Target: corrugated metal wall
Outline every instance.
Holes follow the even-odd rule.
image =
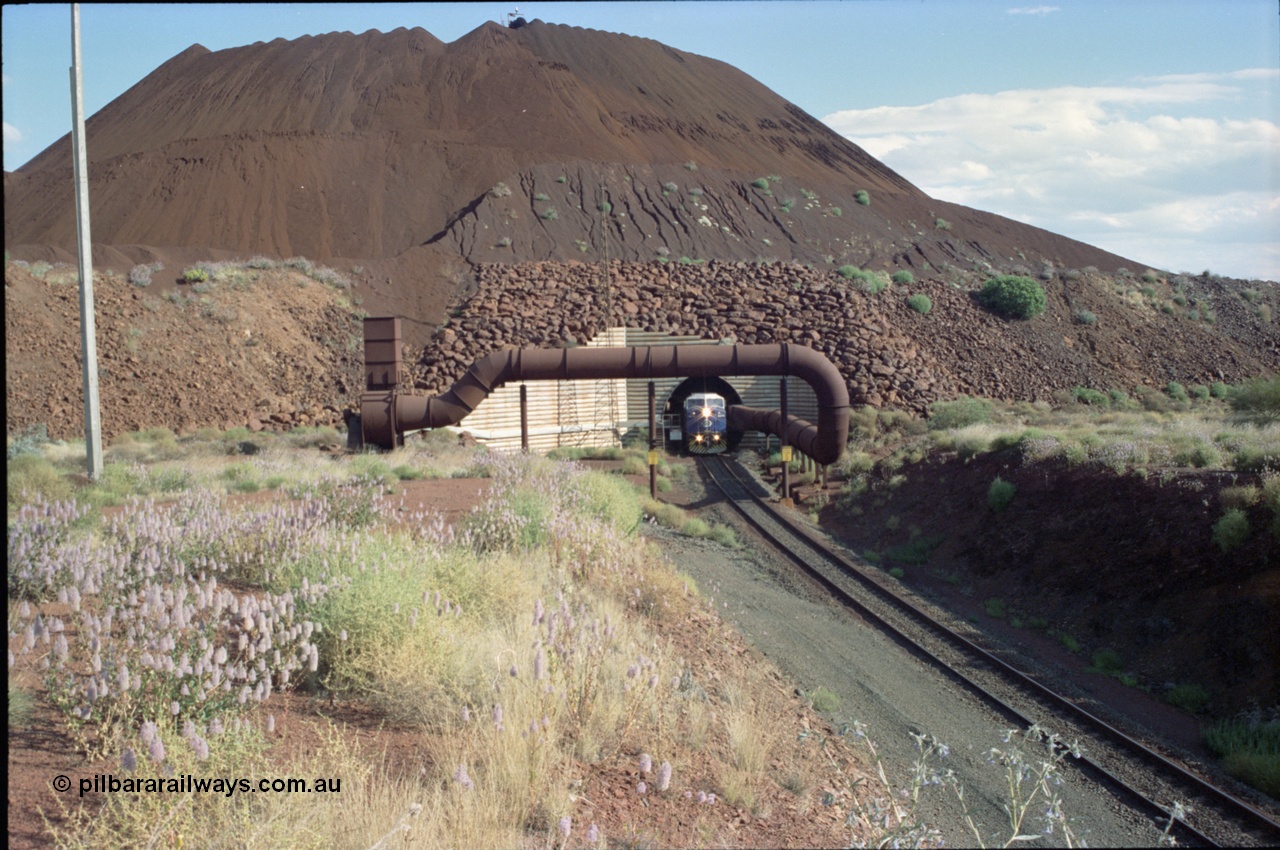
[[[615,379],[599,381],[526,381],[530,450],[544,451],[563,446],[617,446],[629,432],[640,439],[647,438],[648,416],[648,379]],[[498,450],[520,449],[520,425],[519,384],[505,385],[489,395],[460,425],[449,430],[468,432],[479,441]],[[680,345],[717,345],[719,341],[613,327],[585,344],[589,347]],[[780,407],[778,378],[719,376],[735,388],[745,405],[770,409]],[[810,421],[817,421],[817,399],[812,389],[803,381],[794,378],[788,382],[788,413]],[[655,379],[656,401],[660,420],[668,397],[685,378]],[[741,445],[754,448],[763,445],[763,435],[749,432]]]

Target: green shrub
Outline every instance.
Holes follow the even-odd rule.
[[[1089,388],[1077,386],[1073,388],[1072,393],[1073,397],[1079,402],[1093,406],[1110,406],[1112,400],[1110,395]]]
[[[15,685],[10,681],[8,691],[8,724],[10,729],[18,729],[28,724],[34,709],[34,701],[29,691]]]
[[[1016,486],[1010,482],[1005,481],[997,476],[988,489],[987,496],[988,503],[992,510],[998,513],[1006,509],[1012,501],[1016,493]]]
[[[1226,399],[1230,393],[1230,389],[1228,385],[1221,381],[1217,381],[1210,384],[1210,393],[1212,397],[1220,399]]]
[[[923,315],[927,315],[930,311],[932,307],[931,299],[926,295],[922,294],[916,294],[905,299],[910,308]]]
[[[1219,491],[1218,497],[1221,505],[1225,508],[1234,508],[1244,510],[1258,503],[1262,495],[1261,488],[1251,485],[1225,487]]]
[[[28,427],[21,435],[8,438],[7,443],[7,456],[9,460],[24,454],[41,454],[43,446],[50,442],[47,431],[47,426],[41,422]]]
[[[1211,391],[1207,386],[1201,385],[1195,385],[1189,388],[1188,392],[1191,397],[1199,401],[1207,401],[1211,395]]]
[[[842,208],[834,206],[830,208],[830,212],[833,216],[838,217],[842,217]]]
[[[710,529],[708,536],[709,539],[722,545],[736,549],[739,545],[735,533],[731,527],[718,524],[713,524]]]
[[[1262,427],[1280,421],[1280,375],[1269,377],[1260,377],[1234,387],[1229,391],[1228,402],[1236,420]]]
[[[1119,653],[1108,647],[1094,652],[1092,656],[1092,671],[1112,675],[1121,672],[1123,668],[1123,660]]]
[[[1073,635],[1064,632],[1058,635],[1059,642],[1069,651],[1078,655],[1082,648],[1080,643]]]
[[[900,567],[895,567],[889,570],[889,575],[894,578],[900,580],[904,578],[905,574],[905,570]]]
[[[753,181],[751,185],[757,189],[766,190],[769,188],[769,179],[761,177]]]
[[[894,283],[902,285],[909,285],[914,283],[914,275],[908,270],[898,270],[892,274],[891,279]]]
[[[705,521],[696,517],[694,517],[687,520],[680,530],[686,535],[696,537],[705,537],[710,533],[710,528]]]
[[[1280,458],[1265,447],[1253,446],[1245,446],[1236,451],[1232,460],[1232,467],[1236,472],[1253,473],[1265,473],[1275,471],[1280,468]]]
[[[549,196],[544,193],[534,193],[533,199],[538,202],[545,202],[550,200]]]
[[[391,470],[392,474],[399,480],[403,481],[408,480],[420,480],[424,478],[425,474],[422,470],[406,464],[402,464],[395,467]]]
[[[823,686],[819,687],[805,695],[814,710],[824,713],[832,713],[839,709],[842,701],[838,695]]]
[[[1007,613],[1007,609],[1004,600],[1000,598],[988,598],[984,605],[984,609],[988,616],[997,619],[1004,619]]]
[[[947,231],[951,231],[951,223],[945,219],[938,216],[935,220],[935,228],[940,230]]]
[[[1229,552],[1244,544],[1249,539],[1250,531],[1248,519],[1244,511],[1237,508],[1227,510],[1213,527],[1212,539],[1223,552]]]
[[[854,196],[856,202],[861,205],[865,206],[869,206],[871,202],[869,194],[867,190],[858,190]]]
[[[1172,398],[1177,401],[1188,401],[1189,397],[1185,388],[1178,382],[1174,381],[1170,381],[1166,388],[1166,393]]]
[[[587,472],[579,478],[585,513],[607,522],[624,534],[630,534],[638,527],[643,518],[643,512],[638,494],[634,487],[617,476],[598,472]]]
[[[1125,391],[1118,389],[1109,389],[1108,394],[1113,405],[1117,407],[1121,407],[1128,406],[1132,401],[1129,395]]]
[[[860,289],[868,294],[878,294],[887,288],[889,284],[887,277],[881,272],[867,272],[858,279],[858,285]]]
[[[1279,800],[1280,798],[1280,720],[1273,719],[1267,722],[1234,718],[1203,729],[1204,740],[1213,751],[1223,758],[1223,767],[1235,777]]]
[[[1166,692],[1164,696],[1165,701],[1169,704],[1194,714],[1201,712],[1207,705],[1209,701],[1209,695],[1203,686],[1195,683],[1186,683],[1177,685]]]
[[[70,498],[75,490],[72,483],[60,473],[56,467],[40,453],[24,453],[10,458],[7,467],[7,482],[8,504],[13,505],[23,504],[38,495],[49,501],[62,501]]]
[[[204,269],[199,267],[187,268],[183,273],[182,278],[186,283],[190,284],[207,282],[209,279],[209,273]]]
[[[598,211],[605,213],[610,213],[612,210],[612,206],[610,202],[606,201],[600,203],[597,207]]]
[[[957,429],[990,421],[993,410],[992,402],[982,399],[963,396],[952,401],[935,401],[930,407],[930,415],[928,421],[928,430],[935,431]]]
[[[550,207],[541,213],[541,218],[545,220],[552,221],[558,220],[558,212],[554,207]]]
[[[1172,459],[1175,465],[1184,467],[1205,468],[1215,468],[1221,466],[1223,461],[1221,451],[1214,445],[1198,439],[1194,444],[1175,452]]]
[[[1094,325],[1097,321],[1097,316],[1092,312],[1085,309],[1080,309],[1075,314],[1076,321],[1081,324],[1088,325]]]
[[[1038,282],[1029,277],[1013,275],[999,275],[987,280],[979,294],[979,301],[989,309],[1003,316],[1018,319],[1030,319],[1044,312],[1048,303],[1043,289]]]
[[[899,545],[887,548],[882,555],[884,559],[909,566],[921,566],[928,563],[934,550],[945,539],[941,537],[927,537],[921,536]]]

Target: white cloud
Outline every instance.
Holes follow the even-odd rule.
[[[1175,74],[1137,78],[1137,82],[1185,82],[1234,81],[1280,80],[1280,68],[1263,67],[1259,68],[1243,69],[1230,72],[1208,72],[1189,74]]]
[[[1122,86],[1010,90],[991,94],[961,94],[918,106],[886,106],[832,113],[824,121],[935,197],[991,211],[1077,238],[1156,266],[1171,267],[1169,260],[1121,248],[1156,246],[1145,234],[1161,234],[1168,239],[1210,240],[1223,246],[1223,256],[1207,265],[1222,273],[1280,279],[1280,268],[1271,265],[1280,236],[1280,125],[1270,120],[1213,118],[1215,103],[1238,100],[1242,90],[1234,82],[1280,76],[1271,69],[1247,69],[1239,72],[1156,77]]]
[[[1017,7],[1008,9],[1006,14],[1017,15],[1047,15],[1060,11],[1060,7],[1054,6],[1041,5],[1033,7]]]
[[[16,143],[23,140],[23,134],[15,127],[7,122],[3,122],[3,141],[6,143]]]

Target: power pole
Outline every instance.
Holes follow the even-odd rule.
[[[103,458],[96,345],[96,326],[94,309],[87,160],[83,106],[83,85],[81,67],[79,4],[72,4],[72,56],[71,79],[73,118],[73,165],[76,201],[82,338],[84,416],[88,476],[92,481],[99,478],[103,468]]]

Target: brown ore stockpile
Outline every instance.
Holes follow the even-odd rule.
[[[820,349],[842,369],[854,402],[925,410],[932,401],[962,394],[1042,400],[1078,384],[1101,389],[1233,381],[1280,368],[1280,335],[1259,307],[1280,315],[1276,285],[1253,282],[1253,303],[1238,297],[1245,284],[1201,275],[1181,282],[1183,298],[1217,322],[1190,321],[1189,305],[1173,311],[1171,282],[1138,283],[1116,273],[1146,266],[1019,222],[930,198],[862,150],[741,72],[723,63],[640,38],[535,22],[514,31],[489,23],[448,45],[421,29],[284,39],[216,52],[192,45],[88,120],[87,131],[106,434],[138,429],[336,424],[357,399],[361,363],[355,299],[370,313],[402,315],[416,384],[440,392],[476,357],[503,347],[574,344],[613,324],[750,343],[797,342]],[[11,434],[41,422],[57,438],[82,432],[75,285],[64,269],[41,276],[10,262],[6,271],[7,426]],[[70,140],[65,138],[4,179],[6,247],[14,261],[75,262]],[[184,268],[198,262],[303,256],[341,271],[355,283],[344,296],[281,268],[248,275],[244,290],[219,283],[207,296],[177,282]],[[1048,295],[1047,313],[1031,322],[1006,322],[978,307],[972,294],[992,271],[1038,275]],[[843,265],[913,272],[914,284],[869,296],[835,272]],[[1136,499],[1116,510],[1134,521],[1085,541],[1106,552],[1109,541],[1150,537]],[[1110,572],[1160,576],[1169,564],[1141,554]],[[133,264],[164,261],[151,288],[133,287],[123,276]],[[923,317],[904,305],[907,292],[928,294],[934,309]],[[1096,324],[1075,320],[1082,309],[1097,315]]]

